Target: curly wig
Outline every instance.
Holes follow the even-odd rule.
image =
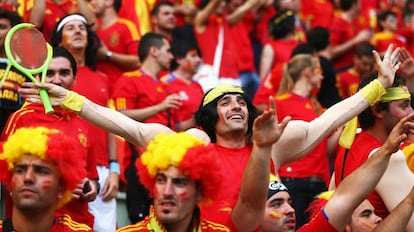
[[[311,219],[315,217],[325,206],[334,193],[334,190],[329,190],[331,191],[325,191],[317,195],[313,201],[310,204],[307,210],[306,211],[310,216]]]
[[[187,133],[182,132],[168,135],[164,134],[157,135],[149,144],[146,150],[136,162],[137,172],[142,183],[149,191],[151,196],[153,196],[153,189],[155,182],[155,178],[159,171],[164,170],[171,166],[177,167],[180,171],[190,179],[195,181],[200,187],[202,196],[207,202],[213,199],[218,188],[221,182],[221,177],[219,167],[215,157],[213,145],[208,145],[203,141],[194,137]]]
[[[0,179],[10,190],[11,186],[11,180],[16,162],[17,162],[25,155],[30,154],[44,160],[50,161],[57,165],[61,175],[61,179],[64,183],[65,191],[62,197],[58,202],[58,208],[62,206],[72,199],[72,191],[86,174],[86,170],[82,165],[80,154],[72,147],[75,141],[58,130],[54,129],[50,129],[43,127],[29,127],[27,128],[20,128],[16,130],[14,134],[10,135],[7,140],[3,145],[3,150],[0,155]]]

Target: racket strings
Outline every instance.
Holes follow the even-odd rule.
[[[46,43],[42,34],[37,29],[33,28],[24,28],[15,32],[11,38],[10,43],[10,50],[14,59],[18,64],[24,68],[29,69],[36,69],[41,67],[44,63],[47,58],[47,50]]]

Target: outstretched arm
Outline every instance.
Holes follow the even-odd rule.
[[[311,150],[325,137],[367,108],[370,104],[374,104],[385,92],[385,89],[390,87],[394,80],[395,73],[398,68],[399,62],[397,58],[399,54],[399,47],[393,51],[393,45],[390,45],[382,61],[377,51],[373,51],[378,68],[378,78],[363,88],[354,95],[332,106],[320,116],[312,121],[308,122],[297,120],[291,121],[287,127],[286,131],[279,140],[273,147],[272,154],[272,158],[275,164],[276,170],[281,166],[285,164],[296,160],[304,156]]]
[[[252,231],[258,227],[262,221],[264,213],[270,174],[270,154],[272,144],[277,141],[284,130],[290,119],[290,117],[285,117],[282,122],[278,124],[275,106],[274,99],[270,98],[269,103],[270,109],[266,111],[255,120],[253,126],[253,149],[247,165],[244,172],[242,182],[240,194],[236,205],[232,211],[231,218],[233,223],[239,232],[246,231]]]
[[[53,105],[62,105],[69,109],[78,113],[81,117],[102,128],[124,138],[130,142],[141,147],[145,147],[148,142],[159,133],[173,133],[173,131],[167,127],[161,124],[151,123],[142,123],[134,120],[117,111],[101,106],[73,92],[56,85],[47,83],[43,83],[35,84],[29,82],[21,84],[23,88],[19,91],[25,99],[34,103],[41,103],[37,88],[45,88],[49,93],[50,98]]]
[[[391,155],[399,150],[399,146],[407,137],[406,131],[409,129],[414,128],[414,122],[409,122],[414,119],[414,112],[408,116],[400,120],[393,129],[385,142],[362,166],[355,170],[352,174],[345,178],[337,188],[334,194],[324,208],[325,212],[329,219],[329,223],[335,227],[339,231],[343,231],[351,216],[355,208],[372,192],[387,168]]]

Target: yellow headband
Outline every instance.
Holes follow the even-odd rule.
[[[229,93],[238,93],[243,94],[244,92],[239,86],[228,84],[220,84],[218,85],[208,92],[204,98],[202,107],[208,104],[224,94]]]
[[[355,138],[357,126],[358,126],[358,122],[357,117],[355,117],[349,121],[345,127],[339,139],[339,144],[345,148],[349,149],[351,146]],[[405,86],[400,86],[398,87],[394,87],[388,88],[386,93],[379,99],[379,102],[388,102],[392,101],[405,99],[410,98],[410,94],[407,87]]]
[[[410,94],[407,87],[405,86],[401,86],[397,87],[392,87],[388,89],[387,90],[386,94],[385,94],[381,97],[379,101],[382,102],[388,102],[396,100],[400,100],[410,98]]]
[[[284,20],[290,16],[293,16],[293,11],[289,10],[285,12],[281,15],[275,18],[273,21],[275,24],[279,24],[280,22]]]

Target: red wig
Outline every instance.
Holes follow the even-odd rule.
[[[221,183],[221,173],[217,162],[215,158],[215,154],[213,145],[207,145],[201,140],[195,138],[187,133],[176,133],[168,135],[159,135],[148,145],[147,149],[136,162],[137,172],[142,183],[149,191],[151,196],[153,196],[153,189],[155,182],[155,178],[158,172],[166,169],[170,166],[176,167],[185,175],[190,179],[196,181],[200,185],[203,198],[208,201],[214,199],[215,194]]]

